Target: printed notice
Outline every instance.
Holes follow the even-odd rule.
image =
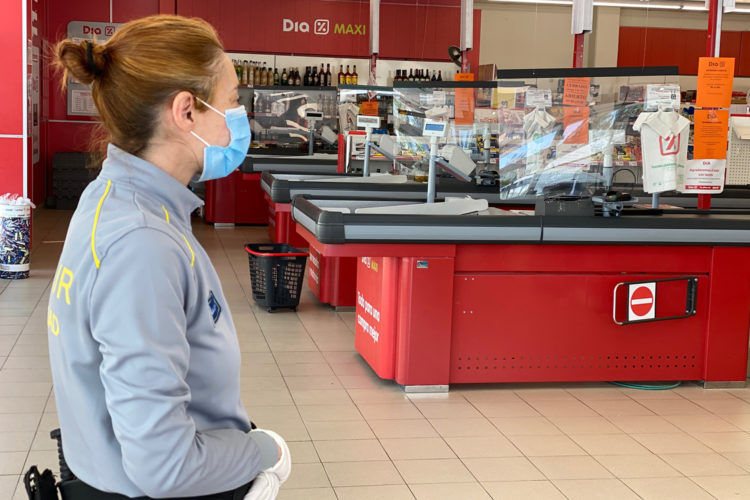
[[[729,110],[695,110],[694,148],[693,159],[697,160],[704,159],[725,159],[727,150],[728,138],[728,132]]]
[[[527,108],[548,107],[552,106],[552,101],[551,90],[545,89],[529,88],[526,92],[525,105]]]
[[[722,192],[724,188],[726,165],[726,160],[722,159],[704,159],[700,160],[688,160],[685,166],[684,173],[683,186],[679,189],[682,193],[701,194],[718,194]]]
[[[79,115],[96,115],[97,111],[92,97],[91,90],[73,89],[71,92],[71,107],[70,114]]]
[[[664,85],[652,84],[647,86],[644,111],[657,111],[661,108],[670,108],[679,111],[681,94],[679,85]]]
[[[472,125],[474,122],[474,108],[475,104],[474,95],[475,88],[455,88],[455,107],[454,112],[456,125]],[[473,81],[473,74],[469,73],[457,73],[455,76],[455,81]]]
[[[563,119],[564,126],[563,139],[563,144],[587,144],[589,141],[589,116],[590,110],[586,105],[581,107],[565,107]]]
[[[729,108],[731,104],[731,96],[733,84],[734,68],[735,62],[734,58],[715,58],[701,57],[699,63],[696,106],[704,108],[706,107],[719,108]]]
[[[378,102],[376,101],[361,102],[361,114],[369,116],[378,116]]]
[[[585,77],[583,78],[565,78],[564,88],[563,103],[564,105],[575,106],[586,106],[589,94],[590,78]]]

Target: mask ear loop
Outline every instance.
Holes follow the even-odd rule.
[[[223,117],[226,117],[225,113],[223,113],[212,106],[203,100],[196,96],[195,99],[199,101],[210,109],[219,114]]]

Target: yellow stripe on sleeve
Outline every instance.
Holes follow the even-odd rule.
[[[184,234],[181,233],[182,236],[187,246],[191,253],[191,267],[194,267],[195,257],[195,255],[193,250],[187,238]]]
[[[169,214],[167,210],[163,204],[162,207],[162,208],[165,214],[166,221],[169,225],[170,222],[170,219]]]
[[[95,213],[94,222],[92,227],[91,242],[91,250],[97,270],[100,266],[100,261],[96,253],[95,246],[95,239],[96,229],[101,208],[104,201],[109,191],[111,183],[111,180],[108,180],[104,193],[100,199]]]

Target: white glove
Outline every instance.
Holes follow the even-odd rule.
[[[279,492],[280,484],[278,477],[274,474],[266,471],[262,471],[256,476],[250,489],[244,497],[244,500],[274,500]]]
[[[291,455],[288,446],[283,438],[273,431],[262,429],[258,429],[272,437],[282,451],[281,455],[277,463],[273,466],[267,469],[266,472],[272,473],[278,478],[279,484],[283,484],[289,477],[291,472]]]

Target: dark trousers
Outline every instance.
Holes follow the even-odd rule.
[[[148,497],[139,497],[132,499],[120,494],[103,492],[77,479],[73,480],[61,482],[59,486],[60,492],[63,500],[152,500]],[[251,482],[239,487],[234,490],[209,495],[188,497],[174,497],[174,500],[242,500],[249,490],[252,484],[252,480]]]

